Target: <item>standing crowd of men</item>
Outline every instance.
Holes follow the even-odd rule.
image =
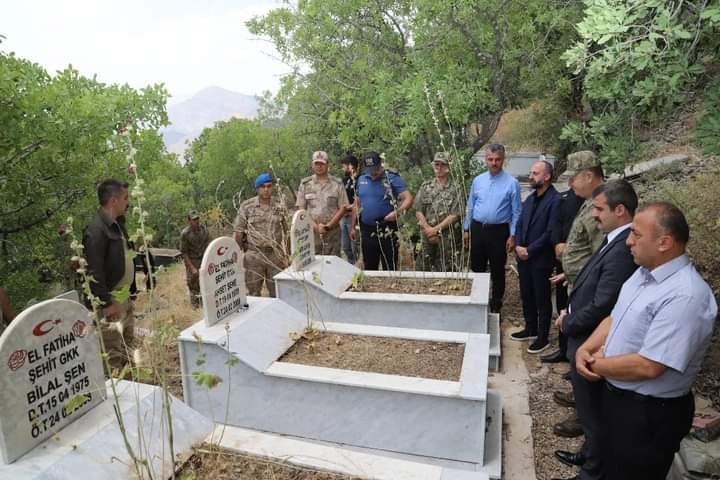
[[[640,204],[632,185],[623,180],[605,182],[601,164],[592,152],[579,152],[568,156],[569,192],[559,193],[553,185],[553,165],[541,159],[533,164],[528,175],[531,194],[522,202],[519,181],[503,170],[505,148],[495,143],[486,148],[487,171],[474,178],[464,207],[461,183],[450,175],[451,158],[443,151],[432,158],[433,177],[422,184],[414,198],[400,174],[385,167],[378,152],[365,153],[361,161],[350,155],[343,158],[344,180],[329,174],[329,155],[319,150],[311,156],[312,175],[301,180],[293,208],[306,210],[311,217],[317,254],[339,255],[342,250],[353,264],[361,254],[365,269],[398,269],[398,221],[412,206],[420,229],[420,252],[415,260],[417,270],[460,271],[464,246],[469,249],[471,271],[491,273],[490,311],[502,311],[508,255],[512,253],[517,261],[524,328],[509,335],[513,340],[530,342],[527,352],[539,353],[549,348],[553,314],[552,291],[555,284],[557,314],[554,324],[559,330],[559,350],[541,358],[547,362],[569,361],[572,393],[555,396],[576,406],[576,422],[586,438],[581,452],[557,451],[555,456],[565,464],[580,466],[579,479],[663,479],[681,439],[690,429],[694,406],[691,388],[711,338],[717,307],[712,291],[693,266],[685,252],[690,230],[682,211],[668,202]],[[97,186],[99,208],[83,237],[90,287],[99,304],[98,320],[112,367],[120,367],[128,360],[123,354],[133,335],[132,297],[134,269],[124,218],[128,205],[128,183],[110,179]],[[293,206],[275,193],[273,175],[264,172],[255,179],[256,196],[241,203],[234,224],[234,238],[244,251],[247,287],[250,295],[260,295],[263,287],[275,296],[273,276],[288,264],[289,217]],[[198,213],[191,210],[180,240],[192,306],[200,306],[198,268],[211,238]],[[0,295],[4,320],[11,316],[4,295]]]
[[[539,160],[528,173],[533,193],[524,200],[517,222],[509,221],[510,234],[515,231],[514,246],[518,267],[525,328],[510,335],[514,341],[532,341],[527,352],[538,353],[547,348],[552,312],[550,283],[567,288],[567,297],[561,291],[557,298],[558,314],[555,323],[560,332],[559,350],[541,358],[546,362],[569,361],[572,393],[555,392],[558,403],[575,406],[577,417],[556,426],[556,432],[568,436],[574,422],[585,439],[580,452],[557,450],[554,456],[565,464],[580,467],[575,479],[665,479],[683,437],[689,432],[694,414],[694,401],[691,388],[710,342],[718,307],[711,289],[696,271],[686,253],[690,227],[680,209],[668,202],[653,202],[640,206],[637,193],[625,179],[605,182],[601,164],[592,152],[579,152],[567,157],[572,194],[559,195],[551,185],[552,165]]]

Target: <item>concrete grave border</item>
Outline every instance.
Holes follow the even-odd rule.
[[[328,331],[357,334],[467,343],[460,381],[456,382],[371,373],[295,364],[277,361],[294,342],[291,332],[299,333],[307,326],[306,317],[282,301],[249,296],[249,310],[232,315],[220,324],[207,327],[201,321],[183,331],[179,338],[184,397],[188,405],[216,421],[239,427],[295,436],[316,442],[328,442],[383,452],[384,456],[412,458],[423,463],[441,462],[450,468],[470,471],[490,469],[491,478],[500,478],[501,410],[499,396],[487,394],[489,335],[476,333],[437,331],[336,323],[324,324]],[[208,390],[191,381],[195,369],[219,375],[223,380],[218,387]],[[486,458],[486,426],[496,448],[492,458]]]
[[[80,478],[116,480],[134,478],[131,462],[119,431],[114,411],[115,405],[111,388],[108,380],[106,388],[108,398],[83,416],[40,444],[13,463],[0,466],[0,477],[16,480],[76,480]],[[137,453],[150,462],[156,478],[169,478],[177,460],[170,457],[166,431],[167,427],[161,411],[163,392],[159,387],[127,381],[116,381],[116,389],[129,441]],[[192,447],[202,442],[212,431],[214,426],[211,421],[173,397],[171,404],[175,453],[186,455]],[[143,430],[142,437],[138,436],[139,428]]]
[[[301,272],[288,268],[274,277],[279,298],[316,322],[336,322],[404,328],[482,333],[491,334],[490,367],[495,371],[499,366],[500,348],[499,318],[489,314],[488,302],[490,277],[487,273],[416,272],[412,271],[387,272],[381,271],[362,271],[336,256],[317,256],[317,260]],[[360,274],[370,277],[387,278],[391,277],[433,279],[466,278],[472,281],[470,296],[461,296],[352,292],[348,291],[355,276]]]

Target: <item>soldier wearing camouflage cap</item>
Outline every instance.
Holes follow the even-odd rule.
[[[604,175],[600,161],[592,151],[579,151],[568,156],[568,169],[565,174],[570,173],[574,178],[572,187],[576,195],[585,200],[579,210],[568,235],[566,245],[562,253],[562,262],[565,278],[569,282],[569,292],[575,280],[580,271],[592,254],[601,244],[604,236],[597,223],[592,216],[592,193],[595,188],[604,182]]]
[[[426,181],[421,185],[415,198],[413,206],[421,233],[421,251],[416,261],[416,271],[458,271],[462,249],[462,234],[459,221],[462,216],[462,196],[460,184],[453,179],[450,174],[449,155],[445,152],[437,152],[434,157],[432,164],[435,177]]]
[[[181,233],[180,238],[180,248],[186,269],[186,278],[190,296],[191,305],[195,308],[200,307],[200,296],[199,275],[198,270],[201,266],[202,258],[206,249],[210,242],[210,236],[208,231],[205,226],[200,223],[200,216],[197,211],[193,210],[188,213],[188,224]]]

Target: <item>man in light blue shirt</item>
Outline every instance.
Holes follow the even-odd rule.
[[[489,260],[490,268],[491,284],[490,311],[498,314],[502,306],[505,287],[505,266],[508,254],[515,246],[514,238],[516,227],[521,211],[521,199],[519,181],[502,169],[505,158],[505,147],[500,144],[491,144],[486,148],[485,159],[488,171],[479,175],[473,180],[468,199],[466,215],[463,225],[464,233],[463,239],[465,247],[470,249],[470,265],[473,272],[486,272]]]
[[[576,352],[577,372],[590,381],[607,380],[602,394],[601,412],[604,422],[601,434],[601,455],[606,478],[616,480],[664,479],[682,438],[690,429],[694,412],[694,401],[691,388],[710,342],[717,311],[717,305],[711,289],[697,272],[684,252],[689,238],[689,228],[682,212],[668,202],[646,204],[635,216],[627,242],[635,261],[640,267],[624,284],[612,313],[598,327],[592,335]]]

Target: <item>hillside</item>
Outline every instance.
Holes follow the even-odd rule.
[[[186,146],[186,141],[190,141],[198,136],[204,128],[212,126],[216,122],[230,119],[234,117],[251,119],[256,117],[259,105],[257,98],[253,96],[231,91],[218,87],[208,87],[198,92],[189,98],[168,107],[167,111],[171,125],[161,130],[164,142],[168,151],[175,153],[182,154]]]

